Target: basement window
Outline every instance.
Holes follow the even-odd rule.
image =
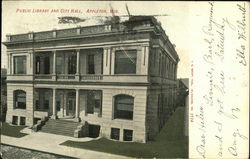
[[[126,141],[132,141],[133,135],[133,130],[130,130],[124,129],[124,133],[123,140]]]
[[[20,125],[26,125],[26,118],[24,117],[20,117]]]
[[[120,133],[120,129],[116,128],[111,128],[111,139],[118,140],[119,140]]]
[[[18,121],[18,116],[13,116],[12,119],[12,123],[13,125],[17,125]]]

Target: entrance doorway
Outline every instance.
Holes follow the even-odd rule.
[[[73,90],[64,90],[62,89],[57,91],[56,99],[57,111],[57,115],[59,119],[71,119],[75,117],[76,99],[76,92]]]
[[[76,100],[75,96],[75,92],[69,92],[67,93],[68,95],[67,102],[66,111],[66,115],[72,117],[76,116],[75,115]]]
[[[74,116],[75,114],[75,99],[71,97],[69,97],[68,100],[67,109],[67,113],[65,113],[69,116]]]

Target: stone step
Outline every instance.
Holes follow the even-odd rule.
[[[65,132],[74,132],[75,129],[74,128],[72,129],[66,129],[54,128],[48,127],[44,127],[40,130],[49,131],[51,130],[52,131],[56,130],[54,131]]]
[[[63,132],[51,131],[44,131],[42,130],[41,132],[53,134],[60,135],[73,137],[74,135],[74,133],[67,133]]]
[[[79,125],[73,125],[59,124],[55,124],[53,123],[54,124],[50,123],[47,124],[46,122],[46,126],[52,126],[53,128],[53,126],[57,127],[61,127],[68,128],[76,127]]]
[[[49,121],[45,123],[48,125],[56,125],[69,126],[77,126],[80,124],[78,123],[69,123],[55,122],[51,122]]]
[[[54,131],[67,132],[73,132],[75,129],[74,128],[70,129],[56,128],[46,127],[42,127],[41,131],[42,130],[46,130],[50,131],[49,130],[53,131],[56,130]]]
[[[41,129],[41,132],[56,134],[60,135],[69,136],[73,137],[74,135],[74,130],[76,130],[78,125],[80,125],[81,124],[73,121],[59,120],[50,119],[50,121],[49,119]]]
[[[69,136],[73,137],[74,136],[74,132],[72,131],[68,132],[62,131],[52,130],[46,129],[42,129],[41,132],[49,133],[61,135]]]
[[[61,120],[57,119],[57,120],[52,119],[48,120],[51,122],[64,123],[74,123],[78,124],[78,122],[71,121],[67,120]]]

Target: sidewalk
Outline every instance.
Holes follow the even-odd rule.
[[[68,140],[77,141],[81,141],[81,142],[93,140],[95,139],[91,138],[76,138],[58,135],[40,132],[32,132],[30,129],[26,128],[20,132],[30,134],[20,138],[16,138],[3,135],[1,135],[1,142],[7,144],[26,148],[38,150],[42,151],[47,152],[64,155],[78,158],[83,159],[97,159],[95,158],[102,159],[128,159],[131,157],[128,157],[116,155],[100,152],[82,149],[75,148],[59,145],[60,144]]]

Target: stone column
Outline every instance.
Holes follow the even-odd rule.
[[[110,64],[111,60],[110,58],[111,54],[111,50],[110,47],[106,47],[108,48],[103,48],[103,74],[105,75],[109,75],[110,73],[110,66],[111,68]]]
[[[79,96],[79,89],[76,89],[76,102],[75,109],[76,107],[75,112],[75,121],[78,122],[80,121],[79,114],[79,102],[80,104],[79,99],[80,99]]]
[[[14,74],[14,58],[12,54],[10,54],[10,74]]]
[[[63,91],[63,98],[64,112],[64,116],[67,116],[68,111],[67,113],[68,109],[67,111],[68,107],[67,109],[68,106],[66,105],[68,104],[67,99],[67,93],[64,89]]]
[[[7,72],[8,75],[11,74],[10,71],[11,73],[10,68],[11,58],[10,54],[7,53],[7,59],[8,65],[7,69],[8,67]]]
[[[29,51],[29,74],[33,75],[34,73],[33,69],[34,71],[34,67],[33,64],[34,64],[33,60],[34,62],[33,51]],[[27,61],[27,63],[28,63],[28,62]]]
[[[77,55],[76,64],[76,80],[79,80],[80,79],[79,74],[80,76],[80,49],[77,49],[76,51]]]
[[[65,54],[64,58],[65,56],[65,60],[64,63],[65,61],[64,68],[64,74],[67,75],[68,75],[68,65],[69,67],[68,58],[68,54]]]
[[[149,45],[142,45],[142,47],[141,52],[142,50],[141,56],[140,67],[141,67],[139,71],[137,72],[143,75],[148,75],[148,69],[149,61],[148,63],[149,59]]]
[[[53,119],[57,119],[57,115],[56,104],[56,90],[57,89],[53,88],[53,115],[50,117]]]
[[[53,72],[52,75],[53,73],[52,79],[56,80],[56,51],[52,51],[53,53]]]
[[[120,128],[119,141],[123,141],[124,133],[123,131],[125,131],[121,128]]]
[[[115,51],[117,50],[113,49],[110,54],[111,58],[110,56],[110,74],[113,75],[115,74]]]

